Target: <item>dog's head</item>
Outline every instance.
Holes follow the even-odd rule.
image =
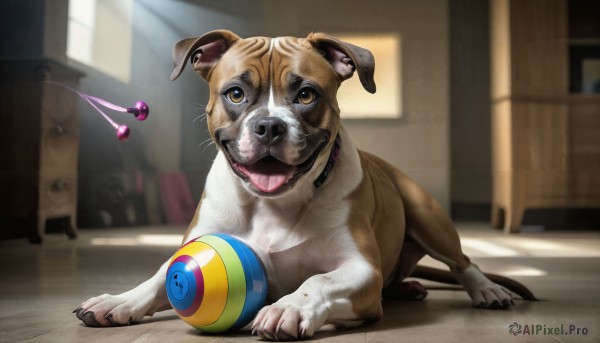
[[[371,93],[375,92],[373,56],[369,51],[321,33],[310,34],[307,38],[282,37],[278,38],[257,37],[242,39],[230,31],[220,30],[210,32],[200,37],[185,39],[176,43],[173,52],[175,68],[171,76],[172,80],[176,79],[189,61],[197,73],[209,83],[210,97],[206,110],[209,131],[213,140],[226,157],[234,173],[243,180],[247,189],[254,194],[266,197],[282,195],[304,181],[312,183],[326,164],[338,132],[340,118],[336,95],[341,82],[351,77],[356,69],[364,88]]]

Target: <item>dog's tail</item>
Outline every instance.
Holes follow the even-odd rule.
[[[410,276],[412,277],[443,283],[456,285],[460,284],[452,275],[449,271],[418,265]],[[510,278],[494,274],[483,273],[485,276],[493,282],[515,293],[525,300],[532,301],[536,301],[538,300],[528,288],[519,282]]]

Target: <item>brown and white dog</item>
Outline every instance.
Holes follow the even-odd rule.
[[[485,308],[506,308],[513,304],[510,293],[484,275],[462,252],[458,235],[449,218],[433,198],[406,175],[381,159],[356,148],[341,123],[336,95],[339,85],[356,71],[367,92],[375,92],[373,56],[369,51],[321,33],[310,34],[307,38],[280,37],[276,38],[257,37],[242,39],[230,31],[220,30],[177,42],[173,52],[175,67],[170,79],[176,80],[188,62],[210,86],[210,97],[206,110],[209,131],[219,151],[208,175],[202,200],[184,238],[184,243],[198,236],[215,232],[224,232],[237,236],[254,248],[264,262],[269,280],[269,298],[272,303],[260,310],[251,327],[263,339],[293,339],[309,337],[326,322],[347,327],[382,318],[382,289],[393,287],[413,272],[418,261],[426,254],[448,265],[452,276],[462,284],[475,306]],[[170,307],[165,290],[166,262],[154,276],[134,289],[119,295],[103,295],[87,300],[75,311],[80,319],[92,326],[124,325]]]

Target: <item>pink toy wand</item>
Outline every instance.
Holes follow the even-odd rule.
[[[120,140],[126,140],[130,134],[130,130],[127,125],[119,124],[114,121],[95,104],[97,104],[116,111],[134,114],[135,119],[142,121],[148,117],[149,113],[149,106],[143,101],[138,101],[135,103],[135,107],[122,107],[111,103],[103,99],[80,92],[70,87],[60,83],[51,81],[44,81],[44,83],[58,85],[70,90],[78,95],[85,100],[113,126],[117,132],[117,138]]]

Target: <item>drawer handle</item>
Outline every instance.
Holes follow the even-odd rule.
[[[61,124],[55,124],[51,129],[52,136],[53,135],[58,136],[62,135],[66,133],[66,131],[63,126],[59,125]]]
[[[50,192],[57,193],[68,190],[70,185],[70,182],[66,180],[56,180],[58,181],[54,181],[50,186]]]
[[[67,179],[59,179],[51,182],[47,187],[46,192],[46,196],[49,206],[61,206],[66,204],[72,200],[71,181]]]

